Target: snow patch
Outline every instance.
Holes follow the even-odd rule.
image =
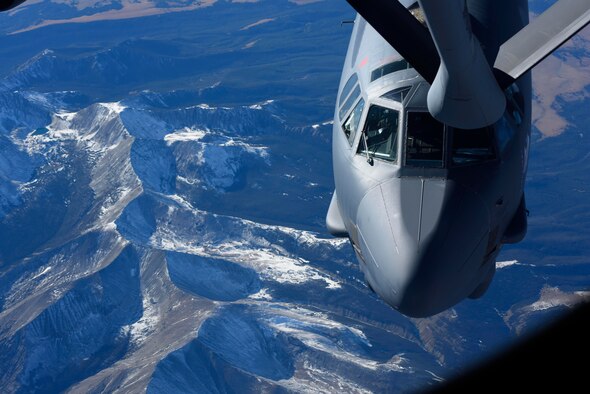
[[[200,129],[193,129],[186,127],[182,129],[166,135],[164,136],[164,140],[170,145],[176,142],[196,141],[200,141],[204,137],[207,135],[207,131]]]
[[[267,317],[269,326],[280,332],[284,333],[296,338],[311,348],[327,353],[342,361],[355,364],[360,367],[372,370],[403,372],[412,372],[409,361],[404,357],[402,353],[395,355],[386,362],[380,362],[367,357],[367,351],[372,345],[365,335],[362,330],[332,320],[326,314],[301,308],[283,308],[272,307],[272,314]]]
[[[122,332],[130,335],[130,341],[136,345],[139,345],[145,341],[155,329],[160,320],[159,311],[157,306],[158,305],[148,299],[147,294],[144,294],[142,299],[143,309],[143,314],[141,318],[134,323],[121,328]]]
[[[268,249],[244,249],[240,242],[231,241],[220,245],[219,248],[226,254],[232,256],[235,260],[243,265],[251,267],[261,274],[262,279],[271,280],[281,283],[298,284],[316,280],[325,282],[328,289],[337,289],[341,288],[340,283],[321,273],[309,265],[309,262],[301,258],[295,258],[279,255],[274,250]]]
[[[233,138],[229,138],[218,146],[225,147],[240,147],[244,151],[251,154],[256,155],[260,157],[265,159],[268,165],[269,164],[268,160],[269,158],[268,147],[264,146],[257,146],[246,143],[242,141],[237,140]]]
[[[108,195],[100,208],[99,218],[98,216],[99,227],[107,229],[110,223],[115,224],[111,222],[116,219],[118,211],[122,208],[119,202],[125,203],[131,200],[131,196],[137,194],[137,188],[133,188],[126,186],[121,186]]]
[[[28,280],[33,280],[38,278],[46,274],[50,271],[51,271],[53,267],[52,266],[48,266],[44,268],[43,268],[40,272],[36,274]]]
[[[272,297],[269,293],[267,288],[262,288],[261,290],[256,293],[249,296],[250,299],[258,300],[263,301],[271,301]]]
[[[368,390],[349,380],[330,369],[325,369],[321,368],[317,365],[312,364],[308,359],[303,362],[303,368],[306,373],[302,376],[295,376],[280,382],[282,386],[294,392],[301,393],[318,393],[327,394],[336,392],[345,393],[372,394],[373,391]]]
[[[197,255],[204,257],[223,259],[255,270],[263,280],[268,280],[280,283],[299,285],[311,281],[323,281],[328,289],[339,289],[342,285],[336,280],[312,266],[309,261],[292,255],[276,242],[268,241],[267,235],[273,238],[290,238],[302,247],[311,247],[323,243],[338,248],[346,242],[341,239],[321,239],[312,233],[280,226],[264,225],[238,218],[212,214],[196,209],[189,203],[178,195],[164,195],[158,194],[159,198],[169,201],[179,209],[168,210],[164,216],[157,219],[156,229],[149,235],[148,244],[157,249]],[[195,229],[202,227],[207,222],[211,222],[214,227],[218,227],[218,231],[202,233],[195,233]],[[178,217],[189,226],[196,226],[193,230],[184,226],[176,227],[169,224],[176,222]]]
[[[512,266],[521,266],[536,267],[536,265],[535,264],[525,263],[520,262],[517,260],[508,260],[510,261],[506,261],[496,262],[496,269],[500,269]],[[544,266],[552,266],[551,264],[547,264]]]
[[[434,380],[438,382],[444,382],[445,380],[445,379],[437,375],[433,372],[429,370],[425,370],[425,372],[426,372],[433,376]]]
[[[195,108],[206,110],[215,110],[218,108],[216,107],[212,107],[207,104],[203,103],[202,104],[194,105],[183,108],[187,110],[193,109],[197,109]]]
[[[512,260],[508,261],[496,262],[496,269],[501,269],[510,266],[515,265],[519,265],[521,264],[517,261],[519,260]]]
[[[199,185],[201,183],[199,179],[190,179],[186,177],[181,176],[177,176],[177,181],[183,183],[193,186]]]
[[[167,195],[163,196],[163,197],[171,199],[173,201],[181,207],[185,209],[192,210],[197,210],[191,204],[182,197],[176,194],[171,194],[173,195]]]
[[[220,258],[251,268],[258,272],[263,280],[268,280],[280,283],[300,285],[310,281],[325,281],[327,289],[338,289],[342,287],[340,283],[310,266],[308,261],[303,259],[284,256],[279,254],[274,250],[266,248],[253,248],[244,241],[230,241],[216,245],[208,244],[200,246],[190,246],[180,240],[174,239],[166,230],[160,228],[150,237],[150,244],[157,248],[169,251],[175,251],[207,257]]]
[[[127,107],[121,104],[121,102],[112,102],[110,103],[98,103],[102,106],[106,108],[110,111],[115,113],[118,114],[122,113]]]
[[[163,136],[168,146],[172,146],[176,158],[177,174],[177,180],[193,185],[199,185],[203,188],[215,190],[222,192],[233,186],[242,179],[252,157],[263,160],[265,165],[270,166],[269,147],[251,144],[240,138],[229,137],[220,133],[208,130],[184,128]]]
[[[266,106],[273,103],[275,101],[273,100],[266,100],[265,102],[258,104],[250,105],[248,108],[256,110],[261,110]]]
[[[578,291],[569,293],[561,291],[558,287],[545,287],[541,290],[539,300],[531,304],[527,309],[534,311],[541,311],[561,306],[571,307],[583,301],[586,301],[590,299],[590,291]]]
[[[51,103],[52,104],[49,100],[46,95],[38,92],[31,91],[27,91],[22,93],[22,96],[28,100],[29,101],[40,105],[46,107],[51,107]]]
[[[77,130],[71,128],[71,123],[77,113],[73,112],[57,112],[52,117],[52,122],[46,127],[48,131],[46,134],[40,135],[28,135],[27,140],[32,140],[38,142],[47,142],[53,139],[62,140],[69,140],[78,138],[79,134]]]

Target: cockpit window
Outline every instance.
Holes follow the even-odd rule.
[[[380,97],[387,99],[402,103],[406,97],[411,88],[412,87],[405,87],[401,88],[395,89],[384,94]]]
[[[402,59],[397,61],[392,62],[380,67],[372,71],[371,76],[371,82],[372,82],[384,76],[392,73],[398,71],[407,69],[411,67],[407,61]]]
[[[492,134],[493,130],[490,126],[484,128],[468,130],[454,128],[451,129],[453,134],[452,147],[452,163],[455,165],[462,165],[473,164],[493,159],[495,155],[493,144],[493,138]]]
[[[397,161],[397,141],[399,118],[399,112],[392,109],[376,105],[372,105],[369,109],[361,140],[358,146],[357,153],[389,161]]]
[[[427,112],[407,112],[407,119],[406,160],[406,165],[417,167],[443,168],[444,125],[436,120]]]
[[[339,106],[343,106],[342,105],[344,101],[352,90],[358,80],[357,74],[353,74],[348,80],[345,85],[341,93],[339,101]]]
[[[343,119],[344,117],[350,109],[360,95],[361,94],[360,87],[359,88],[358,84],[349,97],[341,108],[339,114],[340,119]]]
[[[345,122],[343,123],[342,128],[351,146],[353,142],[359,125],[359,124],[362,113],[364,106],[364,100],[361,98]]]

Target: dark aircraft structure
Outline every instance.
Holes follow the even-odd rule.
[[[529,70],[587,24],[590,20],[590,0],[560,0],[529,24],[528,0],[346,0],[358,11],[345,61],[336,103],[333,131],[333,162],[335,190],[326,218],[327,227],[332,235],[349,238],[369,286],[390,305],[410,317],[425,317],[439,313],[466,298],[478,298],[484,294],[495,273],[495,260],[503,244],[518,243],[527,232],[527,213],[524,190],[531,130],[531,78]]]
[[[26,0],[0,0],[0,11],[4,11],[9,10],[23,3]]]

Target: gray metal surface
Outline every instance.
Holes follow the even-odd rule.
[[[506,104],[504,94],[498,85],[479,43],[472,31],[466,7],[465,0],[419,0],[441,60],[440,66],[428,94],[428,110],[439,121],[458,128],[473,129],[487,126],[494,123],[502,116]]]
[[[329,232],[333,235],[337,237],[345,237],[349,235],[344,224],[338,205],[337,195],[336,190],[332,197],[330,205],[328,211],[326,219],[326,225]]]
[[[500,102],[507,101],[510,106],[490,128],[475,130],[476,135],[490,135],[489,155],[479,160],[453,161],[462,148],[470,151],[469,145],[460,145],[461,138],[470,138],[449,125],[444,125],[429,117],[428,101],[433,88],[414,68],[403,68],[403,58],[377,30],[357,15],[342,73],[335,111],[332,142],[334,175],[336,190],[326,218],[328,228],[335,235],[348,236],[370,287],[394,308],[409,316],[430,316],[452,306],[466,297],[477,298],[485,292],[495,272],[495,260],[505,240],[516,240],[511,234],[523,235],[527,227],[518,213],[523,197],[530,135],[531,87],[530,75],[525,75],[501,95]],[[528,22],[527,0],[457,0],[450,20],[457,22],[450,28],[443,23],[432,31],[442,30],[441,36],[448,34],[447,41],[437,41],[450,65],[443,67],[451,77],[438,90],[452,91],[453,81],[461,81],[458,92],[462,94],[462,84],[476,95],[490,95],[490,88],[480,83],[481,68],[498,94],[488,61],[498,52],[499,45]],[[376,130],[373,125],[380,123],[369,114],[398,115],[394,152],[384,156],[380,144],[370,151],[367,139],[373,141],[382,130],[392,133],[390,128]],[[462,55],[471,54],[476,43],[477,65],[463,63]],[[473,72],[467,79],[459,74],[463,67],[474,67]],[[472,13],[468,24],[462,12],[465,3]],[[460,120],[471,115],[457,112],[453,116]],[[432,56],[438,70],[438,53]],[[403,6],[414,6],[414,2],[406,1]],[[473,34],[463,31],[471,25]],[[463,112],[471,111],[468,106],[463,106]],[[384,10],[372,9],[372,14]],[[453,45],[460,57],[453,53]],[[410,41],[407,34],[402,39]]]
[[[430,82],[434,79],[439,62],[435,47],[430,35],[424,26],[413,17],[405,8],[414,2],[406,1],[402,4],[396,0],[346,0],[350,5],[369,22],[390,45],[396,48],[399,53],[414,66],[424,79]],[[409,41],[407,37],[413,37]]]

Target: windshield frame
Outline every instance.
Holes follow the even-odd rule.
[[[441,167],[435,166],[425,166],[409,165],[407,162],[407,147],[408,129],[409,113],[425,113],[432,117],[427,109],[417,108],[404,108],[404,122],[402,126],[402,133],[401,153],[402,155],[401,166],[405,168],[412,168],[427,170],[434,170],[449,169],[448,154],[450,140],[447,125],[440,122],[443,129],[442,156],[441,162],[442,166]]]
[[[359,152],[360,144],[363,144],[363,140],[364,130],[366,126],[367,117],[370,109],[374,105],[396,111],[398,113],[398,117],[396,149],[396,160],[387,160],[375,155],[370,155],[377,162],[389,165],[400,165],[400,155],[401,151],[400,142],[402,134],[404,118],[404,109],[401,103],[390,99],[385,99],[378,97],[380,98],[373,98],[365,101],[363,112],[360,122],[360,127],[357,131],[354,142],[352,146],[352,156],[364,156],[366,153]]]
[[[401,152],[403,160],[400,161],[400,166],[406,169],[420,169],[422,172],[427,171],[440,172],[440,170],[449,170],[457,168],[467,168],[482,165],[499,160],[500,156],[498,145],[498,141],[497,132],[495,128],[495,124],[485,127],[488,131],[490,145],[491,155],[485,159],[479,160],[474,160],[473,162],[457,163],[453,161],[454,128],[446,124],[440,122],[443,127],[442,162],[442,167],[432,166],[420,166],[407,163],[407,145],[409,113],[415,112],[422,113],[430,112],[424,108],[404,108],[404,122],[402,126],[402,133],[403,143],[401,143]]]

